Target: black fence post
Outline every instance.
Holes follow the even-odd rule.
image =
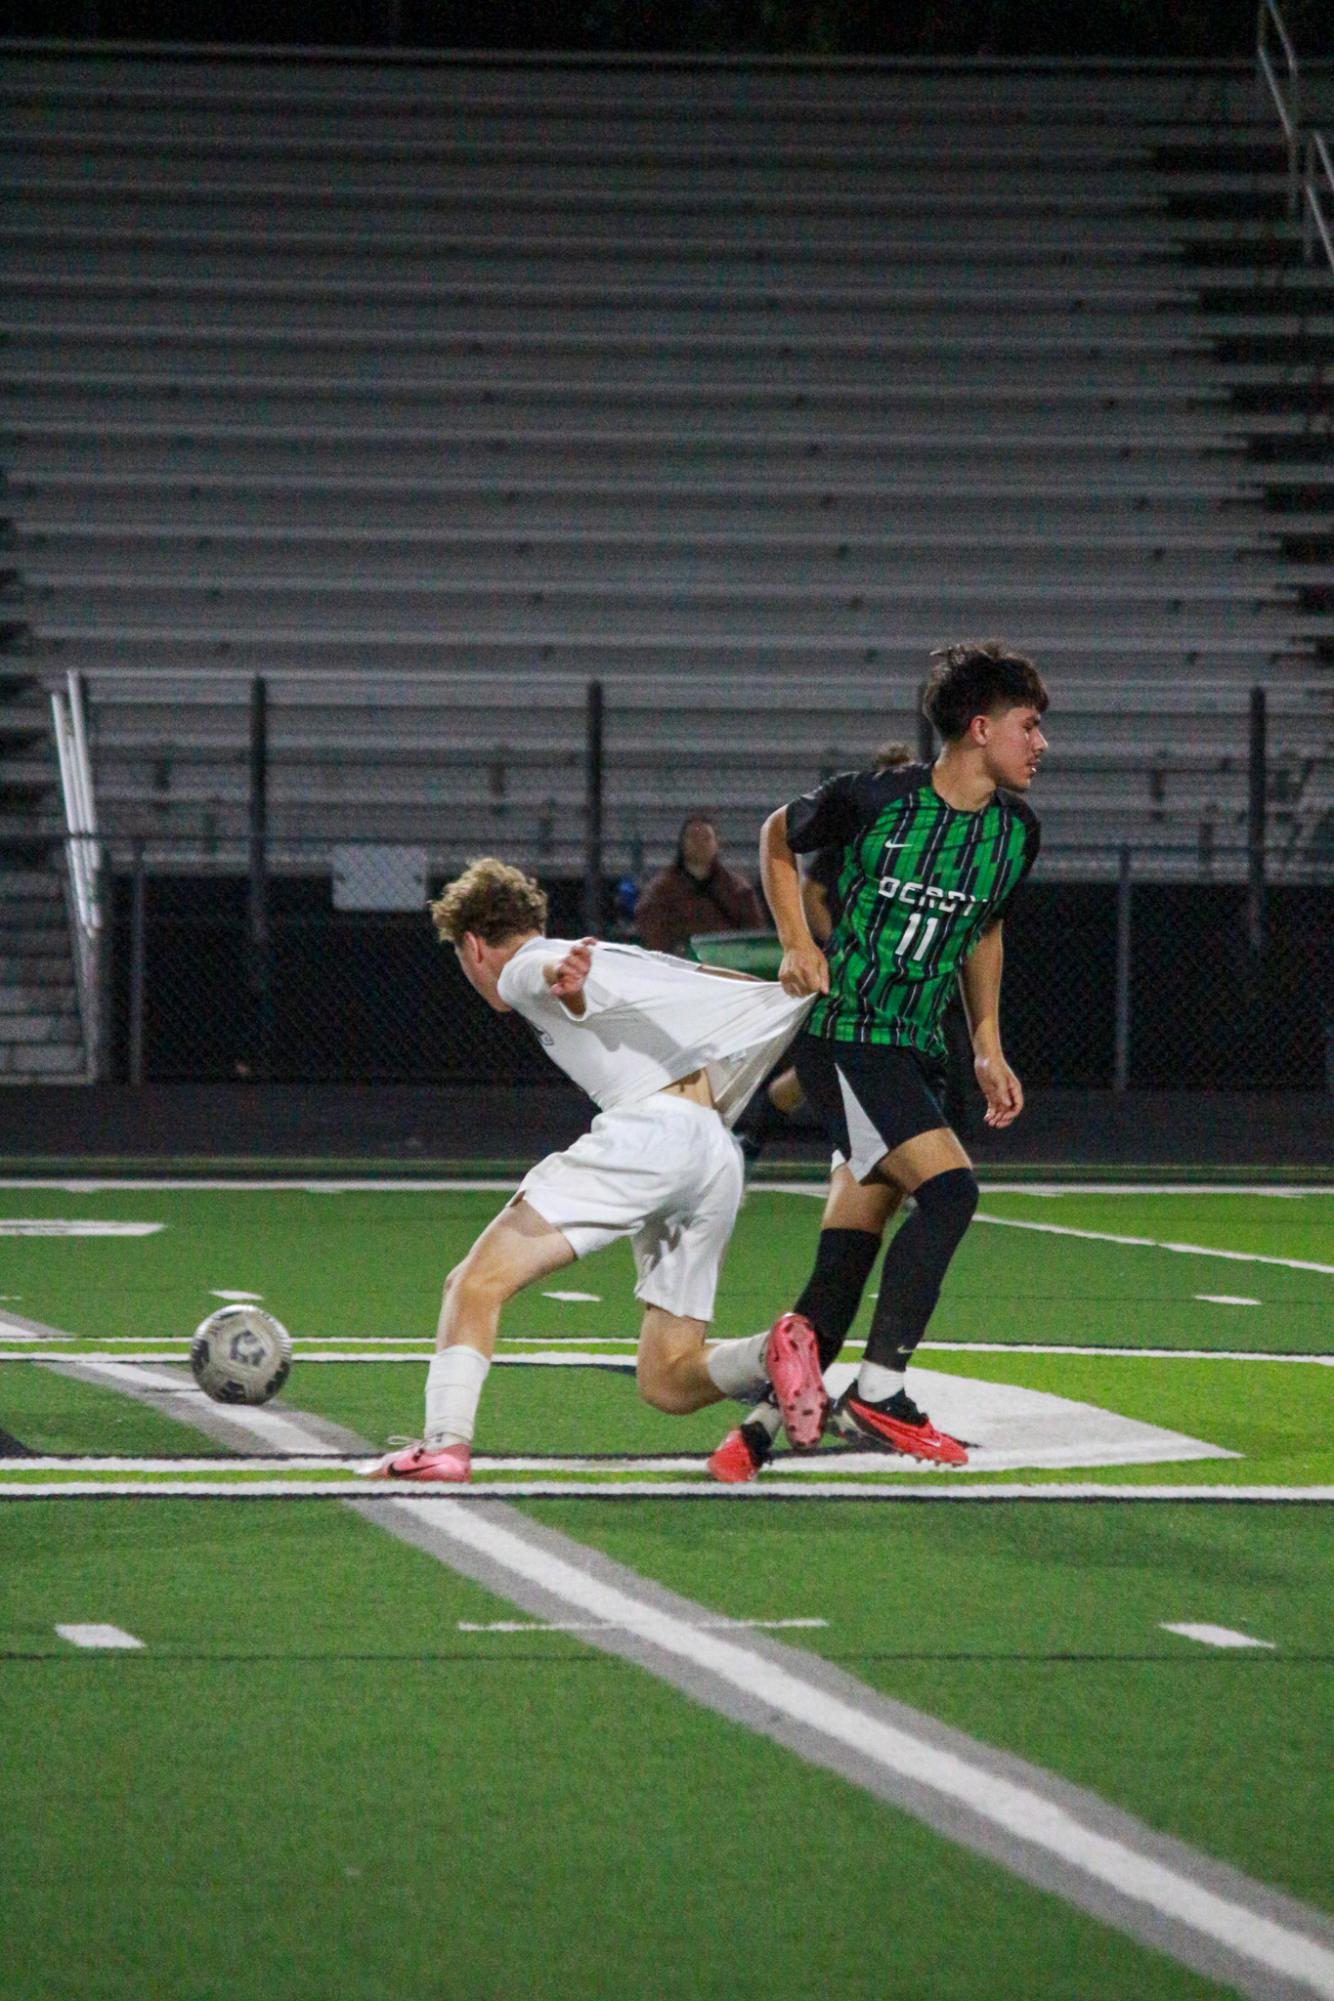
[[[1249,770],[1247,831],[1248,863],[1247,928],[1251,956],[1258,961],[1264,950],[1266,922],[1266,863],[1265,854],[1267,811],[1267,728],[1266,695],[1263,687],[1253,687],[1250,694],[1249,715]]]
[[[144,1055],[147,892],[143,841],[137,838],[133,844],[131,898],[129,976],[128,1068],[130,1085],[140,1088],[144,1082]]]
[[[95,850],[95,898],[101,921],[96,933],[94,969],[95,974],[96,1056],[93,1081],[111,1082],[114,1023],[113,1009],[115,952],[114,893],[114,874],[109,850],[99,844]]]
[[[595,935],[600,931],[603,915],[604,712],[602,682],[594,678],[587,684],[586,703],[585,811],[586,815],[585,879],[584,886],[584,923],[586,934]]]
[[[1116,921],[1113,1090],[1121,1095],[1129,1088],[1131,1041],[1132,915],[1133,882],[1131,849],[1123,844],[1119,852]]]
[[[250,715],[249,770],[249,867],[248,936],[250,959],[250,981],[255,1011],[254,1076],[267,1076],[270,1053],[270,1030],[272,1009],[267,854],[268,752],[268,718],[267,685],[262,675],[252,680]]]

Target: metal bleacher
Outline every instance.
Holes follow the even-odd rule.
[[[443,862],[489,847],[555,874],[583,866],[584,686],[606,690],[606,857],[611,868],[658,866],[686,807],[711,806],[733,853],[747,854],[763,810],[895,733],[915,741],[915,693],[933,645],[997,632],[1034,655],[1053,687],[1052,753],[1040,786],[1049,857],[1127,842],[1224,848],[1245,830],[1247,690],[1268,689],[1278,857],[1296,857],[1334,821],[1334,483],[1329,454],[1334,277],[1301,261],[1276,128],[1241,68],[1158,65],[772,65],[13,51],[0,90],[6,483],[19,650],[34,678],[87,677],[101,825],[107,833],[211,841],[245,835],[250,682],[269,687],[272,835],[426,841]]]

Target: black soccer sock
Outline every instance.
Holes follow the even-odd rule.
[[[856,1314],[869,1276],[879,1251],[881,1238],[878,1232],[828,1228],[820,1232],[815,1267],[793,1310],[808,1320],[816,1331],[821,1367],[826,1368],[836,1358]]]
[[[786,1124],[786,1120],[770,1102],[766,1089],[761,1088],[754,1096],[734,1124],[733,1132],[747,1162],[753,1165],[769,1142]]]
[[[924,1332],[939,1295],[947,1267],[975,1212],[979,1195],[978,1183],[970,1168],[949,1170],[921,1184],[915,1192],[915,1210],[901,1226],[887,1251],[882,1269],[880,1290],[865,1351],[867,1362],[901,1372]]]

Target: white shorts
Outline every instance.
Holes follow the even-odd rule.
[[[518,1192],[542,1218],[560,1230],[580,1258],[622,1237],[630,1236],[638,1274],[635,1297],[679,1316],[711,1321],[719,1272],[743,1192],[741,1152],[717,1112],[678,1095],[659,1093],[634,1105],[598,1114],[589,1131],[565,1151],[546,1156],[525,1177]]]

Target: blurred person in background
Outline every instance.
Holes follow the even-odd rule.
[[[683,821],[673,863],[652,880],[638,901],[634,918],[640,942],[648,949],[676,954],[685,953],[694,934],[724,931],[748,931],[766,928],[765,916],[757,894],[748,881],[722,863],[716,829],[707,814],[695,812]]]

